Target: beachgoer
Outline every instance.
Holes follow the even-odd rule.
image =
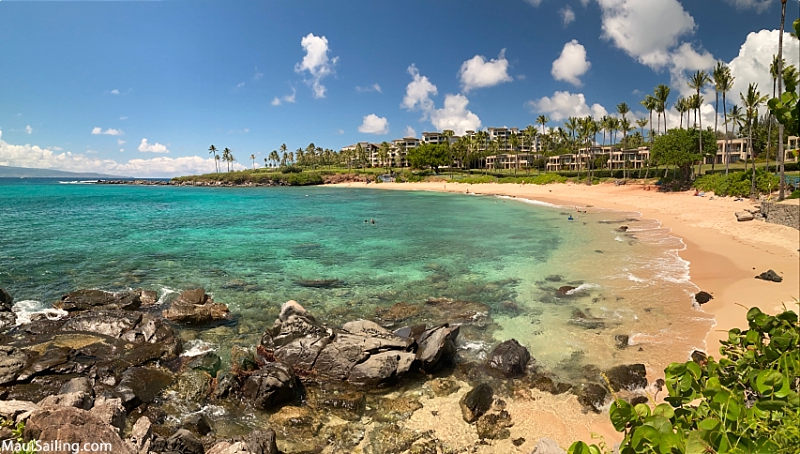
[[[375,224],[375,223],[374,219],[372,219],[370,220],[373,225]]]
[[[574,219],[571,214],[570,216],[569,214],[568,219],[570,221],[572,221]]]

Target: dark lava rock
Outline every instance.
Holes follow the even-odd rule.
[[[211,392],[212,378],[208,373],[201,370],[190,370],[183,373],[178,377],[177,384],[177,390],[181,398],[188,401],[199,402],[205,399]]]
[[[417,360],[421,363],[421,367],[424,371],[429,372],[435,371],[443,363],[452,359],[456,352],[455,342],[458,336],[459,330],[459,326],[451,327],[447,324],[444,324],[426,331],[421,335],[418,344],[419,346],[416,355]]]
[[[193,289],[182,292],[171,305],[170,308],[162,312],[162,315],[169,320],[174,322],[190,324],[206,324],[215,321],[224,320],[228,318],[229,314],[228,308],[225,304],[217,303],[201,288],[199,289]]]
[[[0,385],[15,381],[24,368],[27,366],[28,360],[28,354],[23,350],[10,346],[0,346]]]
[[[256,407],[262,409],[271,409],[283,403],[288,402],[294,399],[297,388],[296,378],[291,368],[281,363],[268,363],[263,368],[248,376],[244,383],[242,392],[244,397]]]
[[[616,229],[616,231],[621,232],[626,232],[629,228],[628,226],[624,225]]]
[[[0,311],[11,311],[13,306],[13,298],[7,291],[0,287]]]
[[[81,446],[89,440],[93,443],[109,443],[111,448],[109,452],[116,454],[135,454],[134,450],[120,438],[116,428],[100,420],[88,411],[70,407],[49,407],[32,413],[25,426],[23,435],[25,440],[36,439],[43,443],[48,442],[52,445],[56,440],[63,444],[70,443],[75,443]]]
[[[189,358],[186,364],[186,368],[205,371],[212,376],[216,376],[221,367],[221,358],[215,353],[210,351]]]
[[[577,287],[566,285],[558,288],[557,293],[558,295],[565,296],[569,296],[568,292],[573,290],[577,288]]]
[[[570,383],[558,382],[551,377],[543,374],[538,374],[531,380],[531,386],[541,391],[555,395],[562,394],[568,391],[573,387]]]
[[[498,413],[485,414],[478,419],[476,423],[476,428],[479,439],[506,439],[510,437],[510,432],[508,428],[512,426],[511,418],[507,411],[503,410]]]
[[[211,424],[207,417],[201,413],[190,415],[183,423],[182,428],[188,430],[201,436],[204,436],[212,432]]]
[[[180,429],[166,440],[166,452],[178,454],[204,454],[205,451],[203,445],[192,433],[185,429]]]
[[[480,384],[465,394],[459,402],[462,413],[462,416],[467,423],[471,423],[475,421],[487,411],[492,406],[494,390],[488,384]]]
[[[545,280],[551,282],[559,282],[563,279],[562,276],[558,275],[549,275],[545,277]]]
[[[707,358],[707,354],[701,351],[695,350],[691,353],[691,360],[700,365],[705,366],[708,362]]]
[[[714,298],[711,294],[704,291],[702,291],[697,293],[694,296],[695,301],[699,304],[704,304],[708,302]]]
[[[616,366],[608,370],[605,374],[608,379],[610,385],[614,391],[619,391],[623,389],[630,391],[637,389],[643,388],[647,386],[646,369],[643,364],[632,364],[628,365],[622,365]]]
[[[507,377],[511,377],[524,375],[531,356],[527,349],[518,343],[514,338],[503,342],[494,348],[489,354],[487,361],[487,365],[491,371],[495,371]]]
[[[618,349],[624,349],[628,347],[629,340],[629,336],[625,334],[617,334],[614,339],[615,341],[615,347]]]
[[[210,396],[214,399],[223,399],[236,394],[240,391],[240,385],[236,377],[225,371],[218,371],[216,378],[216,384]]]
[[[276,445],[276,434],[274,430],[270,429],[263,430],[259,429],[251,432],[245,439],[249,452],[253,454],[281,454]]]
[[[16,314],[12,311],[13,305],[13,297],[2,288],[0,288],[0,330],[16,325]]]
[[[648,397],[644,396],[637,396],[630,399],[629,403],[634,406],[638,404],[647,404],[649,401]]]
[[[165,389],[171,385],[174,379],[173,375],[169,371],[148,367],[133,367],[128,369],[122,374],[121,381],[115,389],[115,394],[122,399],[122,403],[126,408],[128,412],[142,403],[151,403]]]
[[[774,271],[771,269],[767,271],[760,274],[760,275],[756,276],[757,279],[759,279],[776,282],[778,283],[782,281],[783,278]]]
[[[600,413],[608,394],[608,391],[605,387],[595,383],[589,383],[581,386],[577,392],[578,401],[585,409],[596,413]]]
[[[53,304],[54,308],[62,309],[69,312],[76,311],[84,311],[96,308],[127,310],[137,310],[141,305],[140,293],[134,291],[116,292],[110,292],[90,289],[92,290],[80,290],[66,294],[60,300]]]

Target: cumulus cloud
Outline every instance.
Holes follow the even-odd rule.
[[[32,134],[33,130],[33,128],[29,125],[27,125],[25,129],[25,131],[28,135]]]
[[[138,147],[138,151],[142,152],[161,153],[169,153],[169,150],[163,145],[159,143],[154,143],[152,144],[148,143],[147,139],[144,137]]]
[[[285,102],[290,103],[295,103],[296,101],[296,91],[292,86],[292,94],[290,95],[286,95],[282,97],[276,97],[272,100],[271,105],[276,106],[278,106]]]
[[[94,127],[92,130],[91,134],[96,135],[113,135],[111,136],[123,135],[124,133],[120,130],[112,128],[109,128],[104,131],[99,127]]]
[[[528,101],[528,105],[533,113],[543,113],[549,115],[553,120],[558,121],[565,119],[572,116],[581,117],[591,115],[596,119],[608,114],[607,110],[601,105],[596,103],[590,106],[586,102],[584,95],[580,93],[574,94],[567,91],[556,91],[552,97],[543,97],[537,100]]]
[[[119,118],[121,119],[119,120],[125,120],[129,117],[125,116],[123,116]]]
[[[115,95],[119,95],[120,93],[118,89],[112,89],[110,93]]]
[[[295,65],[295,72],[301,74],[307,71],[312,78],[306,82],[312,86],[315,98],[324,98],[326,89],[321,83],[323,79],[334,72],[334,67],[338,61],[338,57],[329,58],[328,55],[329,50],[327,37],[321,36],[316,36],[312,33],[302,38],[301,45],[306,53],[302,61]]]
[[[581,4],[585,7],[589,4],[590,0],[580,0]]]
[[[662,68],[670,63],[670,50],[677,45],[680,37],[694,32],[695,24],[693,17],[685,11],[678,0],[597,0],[602,12],[602,23],[603,37],[641,63],[656,69]]]
[[[537,7],[541,4],[542,0],[523,0],[527,3],[535,7]]]
[[[505,49],[502,49],[497,59],[486,61],[485,56],[477,55],[463,63],[459,72],[460,82],[465,93],[475,88],[479,88],[490,87],[502,83],[514,80],[507,74],[508,66],[508,62],[504,56]]]
[[[122,145],[126,143],[124,140],[120,139],[117,140],[118,145]]]
[[[379,117],[373,113],[363,117],[363,123],[359,126],[358,131],[362,133],[377,134],[384,134],[388,133],[388,120],[384,117]]]
[[[669,68],[672,87],[677,88],[682,96],[689,96],[695,93],[688,85],[688,79],[687,72],[692,73],[700,70],[704,70],[708,72],[716,65],[716,59],[709,52],[702,50],[699,52],[693,48],[691,44],[684,43],[671,53]]]
[[[725,0],[730,4],[734,6],[740,10],[749,9],[751,8],[761,12],[767,9],[772,2],[773,4],[772,0]]]
[[[0,165],[52,169],[77,172],[93,172],[126,176],[149,177],[170,177],[191,174],[206,173],[214,171],[215,165],[213,159],[196,156],[191,156],[174,158],[166,157],[159,157],[148,159],[135,159],[124,162],[120,162],[110,159],[102,159],[92,154],[67,152],[57,153],[59,147],[45,148],[35,145],[18,145],[10,144],[2,140],[2,131],[0,131]],[[237,171],[246,168],[238,163],[234,163],[233,166]]]
[[[96,154],[99,153],[95,150],[88,150],[84,153],[87,154]]]
[[[476,130],[481,127],[481,121],[478,116],[466,108],[469,102],[468,98],[461,94],[449,94],[445,96],[444,105],[443,109],[435,109],[430,115],[432,123],[437,130],[442,131],[446,129],[453,130],[456,135],[462,135],[468,130]]]
[[[568,82],[576,86],[581,86],[582,84],[579,77],[586,73],[592,64],[586,59],[586,49],[575,39],[565,44],[559,57],[553,62],[551,73],[555,79]]]
[[[382,89],[378,83],[376,83],[365,87],[357,86],[356,89],[359,92],[375,92],[382,93]]]
[[[410,126],[407,126],[405,129],[404,133],[404,137],[416,137],[416,133],[415,129]]]
[[[264,75],[261,71],[260,73],[257,67],[255,67],[255,73],[253,77],[254,80],[257,81],[261,79]]]
[[[438,93],[437,87],[431,83],[427,77],[419,74],[419,71],[413,63],[407,70],[412,77],[412,81],[406,86],[406,92],[401,107],[411,110],[418,107],[426,113],[433,109],[433,102],[429,97]]]
[[[571,7],[568,5],[558,11],[562,19],[563,25],[566,27],[575,20],[575,14]]]
[[[772,80],[769,69],[774,55],[777,55],[779,30],[760,30],[762,31],[749,33],[737,56],[729,64],[732,74],[735,78],[733,92],[727,96],[733,101],[738,101],[738,93],[747,91],[749,83],[757,83],[762,94],[772,95]],[[800,43],[789,34],[784,32],[783,41],[784,45],[783,54],[787,65],[794,65],[800,68]]]

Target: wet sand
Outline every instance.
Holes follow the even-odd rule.
[[[715,316],[716,325],[704,336],[698,334],[698,345],[704,343],[709,354],[718,356],[719,342],[732,327],[746,327],[746,308],[757,306],[769,313],[779,312],[784,304],[797,310],[796,302],[800,297],[800,231],[789,227],[759,221],[737,222],[734,213],[755,206],[747,200],[736,202],[733,198],[693,196],[694,192],[662,193],[654,190],[646,191],[642,185],[621,185],[606,184],[591,186],[570,184],[532,185],[504,184],[464,184],[423,182],[419,183],[345,183],[331,186],[391,190],[415,190],[513,196],[586,210],[608,209],[639,212],[644,219],[655,219],[686,243],[686,249],[680,252],[681,258],[689,262],[691,281],[702,290],[711,293],[715,299],[702,306],[702,310]],[[478,449],[480,453],[507,452],[530,453],[538,437],[552,437],[566,449],[570,442],[579,439],[590,442],[592,432],[603,434],[610,445],[620,438],[610,425],[607,414],[595,415],[580,413],[580,406],[573,395],[550,396],[533,390],[530,396],[523,396],[508,403],[508,410],[514,421],[510,439],[495,441]],[[477,441],[474,430],[464,423],[458,410],[458,399],[463,391],[456,395],[424,401],[425,407],[406,422],[412,428],[436,427],[438,436],[457,445],[469,446]],[[784,278],[781,283],[760,280],[753,277],[769,269],[774,270]],[[511,439],[525,436],[526,442],[519,447],[512,446]],[[685,352],[680,353],[669,361],[686,361]],[[438,416],[432,417],[430,411],[438,409]],[[783,202],[800,204],[800,199]],[[660,371],[648,371],[650,375],[658,375]]]

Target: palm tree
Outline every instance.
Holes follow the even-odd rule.
[[[217,154],[216,156],[217,149],[216,148],[213,144],[208,149],[210,154],[213,154],[215,161],[216,164],[218,161],[216,158]],[[219,169],[217,168],[216,170],[218,174],[219,173]]]
[[[255,171],[255,154],[251,154],[251,156],[250,157],[253,163],[253,168]]]
[[[523,132],[524,137],[528,144],[528,152],[529,160],[536,155],[535,150],[535,146],[537,138],[538,132],[534,126],[528,125]],[[527,170],[530,171],[530,164],[532,163],[528,162]]]
[[[718,61],[716,66],[712,72],[712,80],[714,85],[716,98],[715,103],[715,120],[714,131],[716,135],[718,128],[719,104],[720,85],[722,81],[725,77],[728,69],[726,64],[722,61]],[[713,168],[713,162],[712,164],[712,170]]]
[[[679,113],[680,117],[679,128],[682,129],[683,119],[684,114],[687,112],[687,105],[686,98],[682,97],[678,97],[675,103],[675,110]]]
[[[638,125],[641,129],[642,138],[644,138],[644,126],[645,128],[648,124],[648,120],[645,118],[641,118],[643,119],[637,119],[636,121],[637,127]]]
[[[545,134],[545,128],[546,124],[551,120],[545,115],[539,115],[537,118],[536,122],[541,125],[542,129],[542,134]]]
[[[215,162],[217,169],[219,169],[219,165],[220,157],[219,155],[215,155],[214,160],[215,158]],[[219,171],[216,172],[219,173]]]
[[[280,161],[280,157],[277,151],[278,150],[274,150],[269,154],[269,158],[270,162],[273,162],[275,166],[277,166],[279,161]]]
[[[455,135],[453,130],[446,129],[442,131],[442,135],[446,138],[446,144],[448,152],[448,156],[449,156],[451,161],[449,165],[451,173],[451,178],[453,178],[453,169],[454,159],[452,153],[451,144],[450,139]]]
[[[640,103],[643,107],[649,111],[650,137],[650,142],[652,146],[654,135],[652,125],[652,111],[656,109],[657,102],[656,98],[651,95],[646,95],[644,101],[643,99]]]
[[[657,101],[656,111],[664,116],[664,131],[666,134],[667,128],[667,120],[666,113],[668,106],[668,99],[671,91],[668,85],[660,84],[654,88],[654,96]]]
[[[223,151],[222,158],[227,164],[228,168],[228,172],[230,172],[230,164],[232,161],[231,156],[232,158],[232,154],[231,150],[226,147]]]
[[[514,175],[515,176],[517,175],[517,171],[519,166],[519,154],[520,138],[518,134],[511,133],[509,141],[511,148],[511,154],[513,154],[515,158]]]
[[[699,138],[699,150],[701,158],[701,165],[704,158],[702,143],[702,117],[701,113],[702,101],[700,94],[702,88],[711,81],[708,75],[705,71],[699,70],[691,76],[688,82],[689,87],[696,90],[697,100],[698,98],[697,110],[697,114],[699,118],[699,127],[700,131]]]
[[[264,168],[266,169],[268,166],[268,158],[264,158]]]
[[[717,85],[715,82],[715,86],[722,95],[723,112],[725,129],[725,137],[726,145],[724,158],[725,160],[726,176],[729,171],[729,162],[730,158],[729,153],[730,140],[728,137],[728,131],[727,127],[728,123],[727,117],[726,98],[726,93],[732,90],[734,83],[734,78],[731,73],[730,68],[726,66],[724,72]]]
[[[740,93],[740,97],[744,107],[748,125],[748,145],[751,157],[753,160],[753,168],[751,192],[751,197],[754,197],[756,189],[755,186],[755,156],[752,144],[752,131],[753,123],[756,119],[758,115],[758,109],[768,98],[766,95],[762,96],[758,89],[757,83],[751,83],[748,87],[747,95]]]
[[[389,160],[389,154],[390,146],[388,142],[385,141],[381,143],[378,152],[378,157],[380,161],[386,168],[388,173],[390,167],[388,166]]]
[[[786,11],[786,4],[787,0],[781,0],[781,18],[779,32],[779,44],[778,59],[779,63],[778,74],[778,88],[777,92],[780,93],[783,91],[783,56],[782,52],[783,48],[783,39]],[[778,142],[778,154],[780,158],[780,177],[778,201],[784,200],[785,165],[785,161],[783,139],[784,127],[783,123],[779,123],[778,128],[779,133]]]
[[[623,133],[623,147],[628,148],[627,139],[627,134],[631,131],[636,129],[632,127],[631,122],[627,118],[623,118],[620,122],[620,129]]]
[[[773,83],[773,87],[772,98],[776,98],[776,91],[778,75],[778,68],[780,64],[777,59],[777,55],[773,55],[773,60],[770,66],[770,73],[772,77]],[[774,119],[770,111],[768,120],[767,147],[767,153],[765,161],[765,169],[768,170],[769,162],[769,157],[771,149],[771,131]],[[776,167],[777,169],[779,158],[776,152]],[[785,61],[781,63],[785,64]]]

